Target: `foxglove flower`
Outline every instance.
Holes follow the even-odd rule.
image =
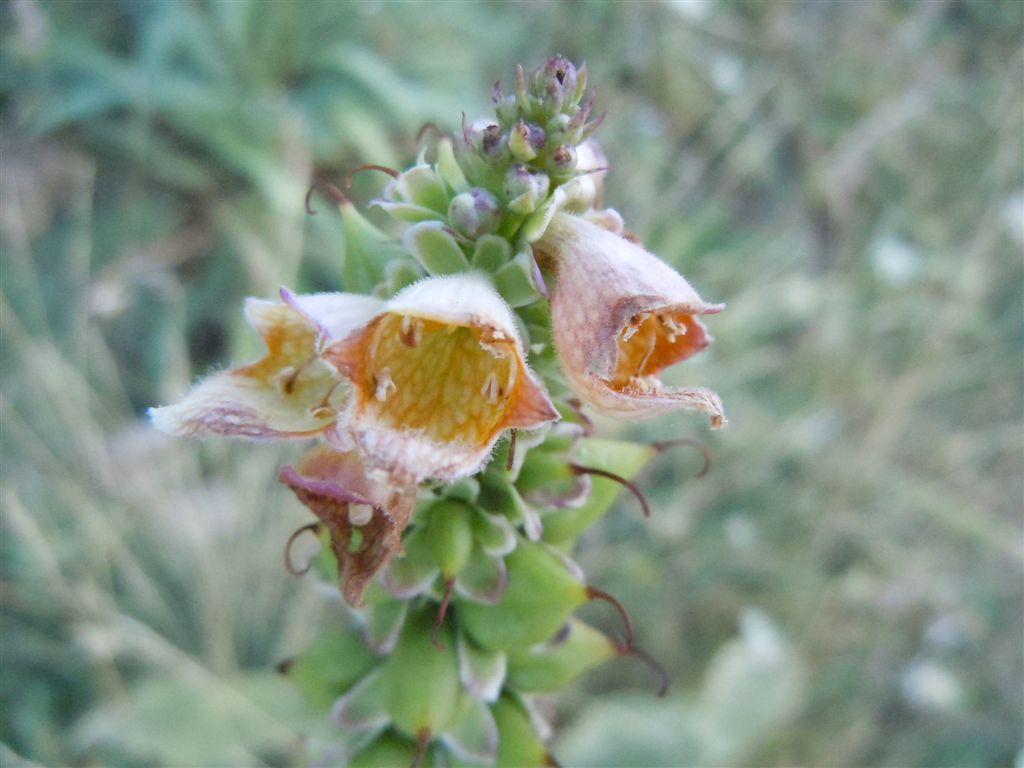
[[[265,356],[258,361],[212,375],[202,380],[176,404],[150,409],[150,416],[157,429],[172,435],[193,437],[213,434],[254,439],[307,437],[321,433],[333,424],[345,392],[333,370],[319,359],[318,353],[324,344],[343,336],[378,311],[382,300],[370,296],[336,293],[296,295],[282,288],[283,303],[248,298],[245,305],[246,318],[262,337],[267,349]]]
[[[551,316],[554,341],[569,383],[583,401],[604,412],[618,416],[651,415],[678,408],[707,412],[713,428],[725,425],[722,403],[715,392],[704,388],[667,388],[658,377],[659,371],[704,349],[713,340],[697,316],[721,311],[723,305],[705,303],[684,278],[640,246],[582,218],[561,212],[553,217],[544,234],[535,245],[556,276],[551,294]]]
[[[396,479],[413,482],[430,477],[448,480],[472,474],[482,465],[501,433],[508,429],[532,429],[559,417],[541,383],[526,365],[524,351],[512,312],[483,274],[469,272],[451,276],[425,279],[401,291],[384,305],[382,312],[346,338],[327,347],[321,356],[352,382],[353,392],[348,406],[329,438],[340,448],[357,447],[372,465],[383,469]]]
[[[361,605],[364,592],[370,581],[393,555],[402,551],[401,538],[416,500],[416,487],[412,485],[395,485],[369,471],[358,453],[336,451],[326,444],[320,444],[306,453],[296,465],[283,467],[278,478],[293,490],[301,502],[311,509],[328,531],[331,549],[337,559],[339,584],[345,600],[352,606]]]

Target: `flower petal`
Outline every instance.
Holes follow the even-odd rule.
[[[416,486],[393,486],[369,476],[359,454],[338,452],[322,443],[306,453],[295,467],[287,466],[280,471],[280,480],[291,488],[299,499],[314,512],[329,531],[331,548],[338,562],[338,577],[343,596],[350,605],[359,606],[369,582],[394,554],[402,552],[401,536],[414,506],[416,495]]]
[[[543,386],[525,364],[525,356],[513,314],[484,275],[471,273],[422,280],[403,290],[387,303],[384,311],[362,328],[324,350],[323,358],[353,382],[353,397],[330,438],[342,446],[350,439],[367,457],[370,464],[410,483],[429,477],[450,480],[475,473],[505,429],[530,429],[559,418]]]
[[[379,309],[380,301],[367,302],[367,297],[339,293],[297,296],[283,288],[284,304],[250,298],[246,301],[244,314],[263,339],[268,352],[256,362],[212,375],[201,381],[174,405],[150,409],[150,417],[157,429],[178,436],[199,436],[212,434],[257,439],[309,436],[323,431],[334,422],[346,393],[335,372],[317,358],[317,336],[332,339],[363,323]]]
[[[701,388],[666,388],[656,376],[663,368],[686,359],[713,342],[698,315],[719,312],[725,305],[705,303],[687,281],[665,263],[632,242],[579,217],[562,213],[555,215],[537,246],[556,275],[551,300],[553,337],[569,384],[585,402],[613,416],[650,415],[678,408],[705,411],[715,428],[725,424],[721,402],[714,392]]]

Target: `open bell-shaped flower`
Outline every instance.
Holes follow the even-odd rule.
[[[267,349],[266,355],[258,361],[214,374],[202,380],[176,404],[150,409],[150,417],[157,428],[169,434],[180,436],[222,435],[255,439],[307,437],[324,431],[334,422],[345,393],[335,372],[320,360],[318,354],[323,345],[343,336],[379,311],[382,301],[374,297],[341,293],[298,295],[282,288],[283,303],[249,298],[245,304],[246,318],[262,337]]]
[[[386,476],[378,478],[373,471],[368,470],[358,452],[340,452],[322,443],[306,453],[295,466],[281,468],[279,479],[293,490],[300,501],[311,509],[328,531],[331,548],[337,560],[339,584],[344,599],[354,607],[361,605],[364,593],[370,581],[392,556],[402,552],[401,538],[415,504],[416,485],[392,485]]]
[[[450,276],[424,279],[404,289],[387,302],[377,317],[324,351],[322,357],[352,382],[353,390],[347,409],[328,438],[341,448],[354,443],[370,463],[403,480],[414,482],[428,477],[449,480],[474,473],[484,461],[501,433],[508,429],[531,429],[559,417],[545,390],[525,362],[525,355],[513,314],[486,277],[480,273],[468,272]]]
[[[644,416],[679,408],[703,411],[709,415],[713,428],[725,425],[722,403],[716,393],[706,388],[668,388],[658,378],[659,371],[706,348],[713,340],[697,316],[721,311],[725,305],[705,303],[687,281],[665,263],[636,244],[577,216],[559,212],[553,217],[542,237],[535,244],[540,259],[553,270],[555,278],[550,299],[554,342],[569,383],[583,401],[604,412],[621,416]]]

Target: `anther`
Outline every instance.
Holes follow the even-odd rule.
[[[357,527],[364,526],[372,520],[374,509],[371,505],[351,503],[348,507],[348,518],[350,525]]]
[[[291,557],[291,549],[296,539],[304,533],[308,531],[318,535],[321,525],[318,521],[301,527],[292,533],[286,543],[284,553],[284,559],[286,570],[294,576],[301,576],[307,573],[312,566],[312,559],[301,569],[295,567]]]
[[[312,209],[311,204],[312,193],[318,190],[324,193],[334,201],[337,205],[341,205],[347,202],[347,198],[335,184],[324,181],[314,181],[307,192],[305,198],[305,209],[308,215],[316,215],[316,211]]]
[[[422,321],[407,315],[404,315],[401,322],[401,327],[399,337],[402,343],[411,348],[418,346],[422,337]]]
[[[382,171],[393,178],[398,178],[400,174],[395,170],[385,166],[374,164],[364,164],[354,169],[347,174],[345,178],[345,189],[351,189],[352,179],[357,173],[368,170]]]
[[[624,606],[613,596],[609,593],[594,587],[588,585],[586,592],[588,599],[597,599],[609,603],[619,614],[623,621],[626,637],[623,647],[631,648],[633,644],[633,625],[630,617]]]
[[[694,478],[701,478],[707,475],[710,470],[712,463],[712,459],[710,451],[707,446],[699,441],[688,438],[680,438],[671,440],[655,442],[650,445],[660,453],[674,447],[683,445],[691,447],[700,452],[703,458],[703,465]]]
[[[433,624],[430,633],[430,638],[433,645],[440,650],[443,650],[445,646],[440,640],[438,636],[440,630],[443,625],[450,602],[452,597],[455,578],[452,576],[447,578],[444,583],[444,592]]]
[[[632,492],[641,504],[644,517],[648,518],[651,517],[651,511],[647,499],[641,490],[633,483],[622,476],[606,470],[569,463],[569,467],[574,474],[588,474],[605,478],[621,484]]]

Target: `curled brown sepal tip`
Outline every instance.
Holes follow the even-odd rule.
[[[633,483],[620,475],[607,470],[570,463],[569,467],[576,474],[588,474],[605,478],[611,480],[620,484],[632,492],[641,505],[644,517],[651,518],[651,512],[649,504],[643,492]]]
[[[633,643],[633,626],[631,618],[628,612],[619,600],[609,593],[592,586],[587,586],[586,591],[588,599],[592,600],[597,599],[608,603],[618,612],[623,621],[626,638],[624,642],[624,647],[631,648]]]

